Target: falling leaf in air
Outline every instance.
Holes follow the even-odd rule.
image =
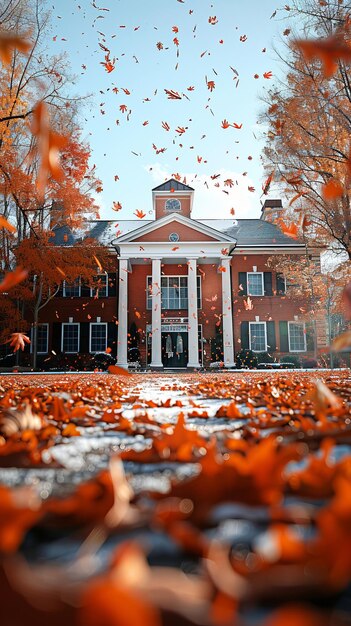
[[[27,336],[23,333],[19,332],[11,333],[11,337],[7,342],[10,346],[14,348],[13,351],[14,352],[18,351],[20,349],[23,351],[25,348],[25,344],[30,344],[31,342],[28,336]]]
[[[45,102],[41,101],[35,105],[33,112],[33,118],[31,128],[32,133],[37,139],[37,144],[36,148],[40,159],[40,165],[37,180],[37,188],[39,196],[43,197],[48,177],[50,175],[57,181],[62,181],[64,174],[59,161],[59,153],[62,148],[66,146],[67,142],[67,138],[51,130],[49,115],[47,106]]]
[[[108,367],[108,371],[110,374],[124,376],[132,376],[132,375],[128,370],[116,365],[111,365]]]
[[[28,271],[18,266],[14,271],[6,273],[3,280],[0,284],[0,293],[4,293],[24,280],[28,276]]]
[[[137,209],[134,213],[134,214],[137,218],[142,219],[146,216],[146,213],[141,210],[139,210]]]
[[[17,50],[23,53],[23,54],[27,54],[31,48],[31,43],[25,39],[25,36],[17,35],[13,34],[9,32],[2,32],[0,35],[0,58],[4,65],[9,65],[11,61],[13,51]]]
[[[0,228],[3,228],[7,230],[12,233],[16,232],[16,227],[12,224],[2,215],[0,215]]]
[[[350,350],[351,348],[351,331],[347,331],[337,336],[333,341],[331,345],[331,347],[333,351],[337,352],[345,350]]]
[[[182,96],[177,92],[173,90],[169,90],[165,89],[164,90],[169,100],[170,99],[174,99],[181,100],[182,98]]]
[[[306,40],[296,40],[295,45],[301,50],[307,61],[310,61],[314,59],[319,59],[322,63],[324,75],[326,78],[330,78],[337,70],[339,60],[350,62],[351,58],[351,46],[338,34],[336,34],[324,39]]]

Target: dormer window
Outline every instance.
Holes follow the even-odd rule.
[[[168,212],[173,212],[177,211],[177,212],[181,211],[181,204],[179,200],[175,198],[171,198],[165,201],[165,211]]]

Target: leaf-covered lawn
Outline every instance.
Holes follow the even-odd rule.
[[[241,373],[117,376],[111,375],[13,376],[0,378],[1,433],[0,458],[0,548],[3,555],[1,592],[2,625],[35,624],[101,626],[220,625],[261,623],[266,626],[336,624],[348,601],[347,591],[351,577],[351,432],[350,419],[351,375],[350,371],[307,373],[298,371],[282,373]]]

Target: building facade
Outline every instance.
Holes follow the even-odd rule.
[[[73,285],[63,285],[55,298],[43,311],[38,330],[38,353],[43,362],[58,354],[69,363],[106,350],[116,356],[119,366],[125,367],[137,358],[142,366],[154,369],[207,367],[215,361],[222,362],[227,369],[233,367],[238,353],[247,347],[259,355],[268,353],[276,357],[292,354],[311,358],[323,344],[323,335],[304,321],[300,310],[306,310],[306,303],[287,298],[284,279],[266,266],[268,259],[280,255],[300,256],[306,254],[305,245],[283,234],[271,218],[273,209],[279,213],[280,201],[267,201],[260,219],[192,219],[194,189],[172,178],[151,191],[155,219],[124,221],[97,221],[90,224],[88,235],[109,247],[114,271],[97,276],[97,290],[92,289],[77,282]],[[74,235],[62,225],[55,233],[55,244],[68,246],[74,243]]]

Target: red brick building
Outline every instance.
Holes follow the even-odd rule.
[[[193,219],[191,215],[194,193],[191,187],[172,179],[153,189],[152,196],[155,219],[112,222],[98,221],[92,223],[88,235],[109,246],[115,271],[99,277],[98,294],[78,282],[74,285],[63,285],[57,297],[43,311],[39,329],[38,350],[43,359],[52,351],[76,358],[77,354],[92,354],[110,349],[121,366],[127,367],[130,360],[130,346],[137,346],[141,364],[155,369],[183,367],[196,368],[209,365],[214,359],[221,359],[228,368],[234,365],[237,353],[243,348],[250,348],[258,354],[267,352],[277,357],[288,354],[313,356],[317,332],[306,324],[301,316],[302,302],[286,298],[284,280],[265,265],[270,256],[286,254],[298,256],[306,253],[304,244],[284,235],[274,222],[281,206],[281,201],[266,201],[261,219]],[[56,230],[55,243],[69,246],[75,242],[75,235],[62,226]]]

